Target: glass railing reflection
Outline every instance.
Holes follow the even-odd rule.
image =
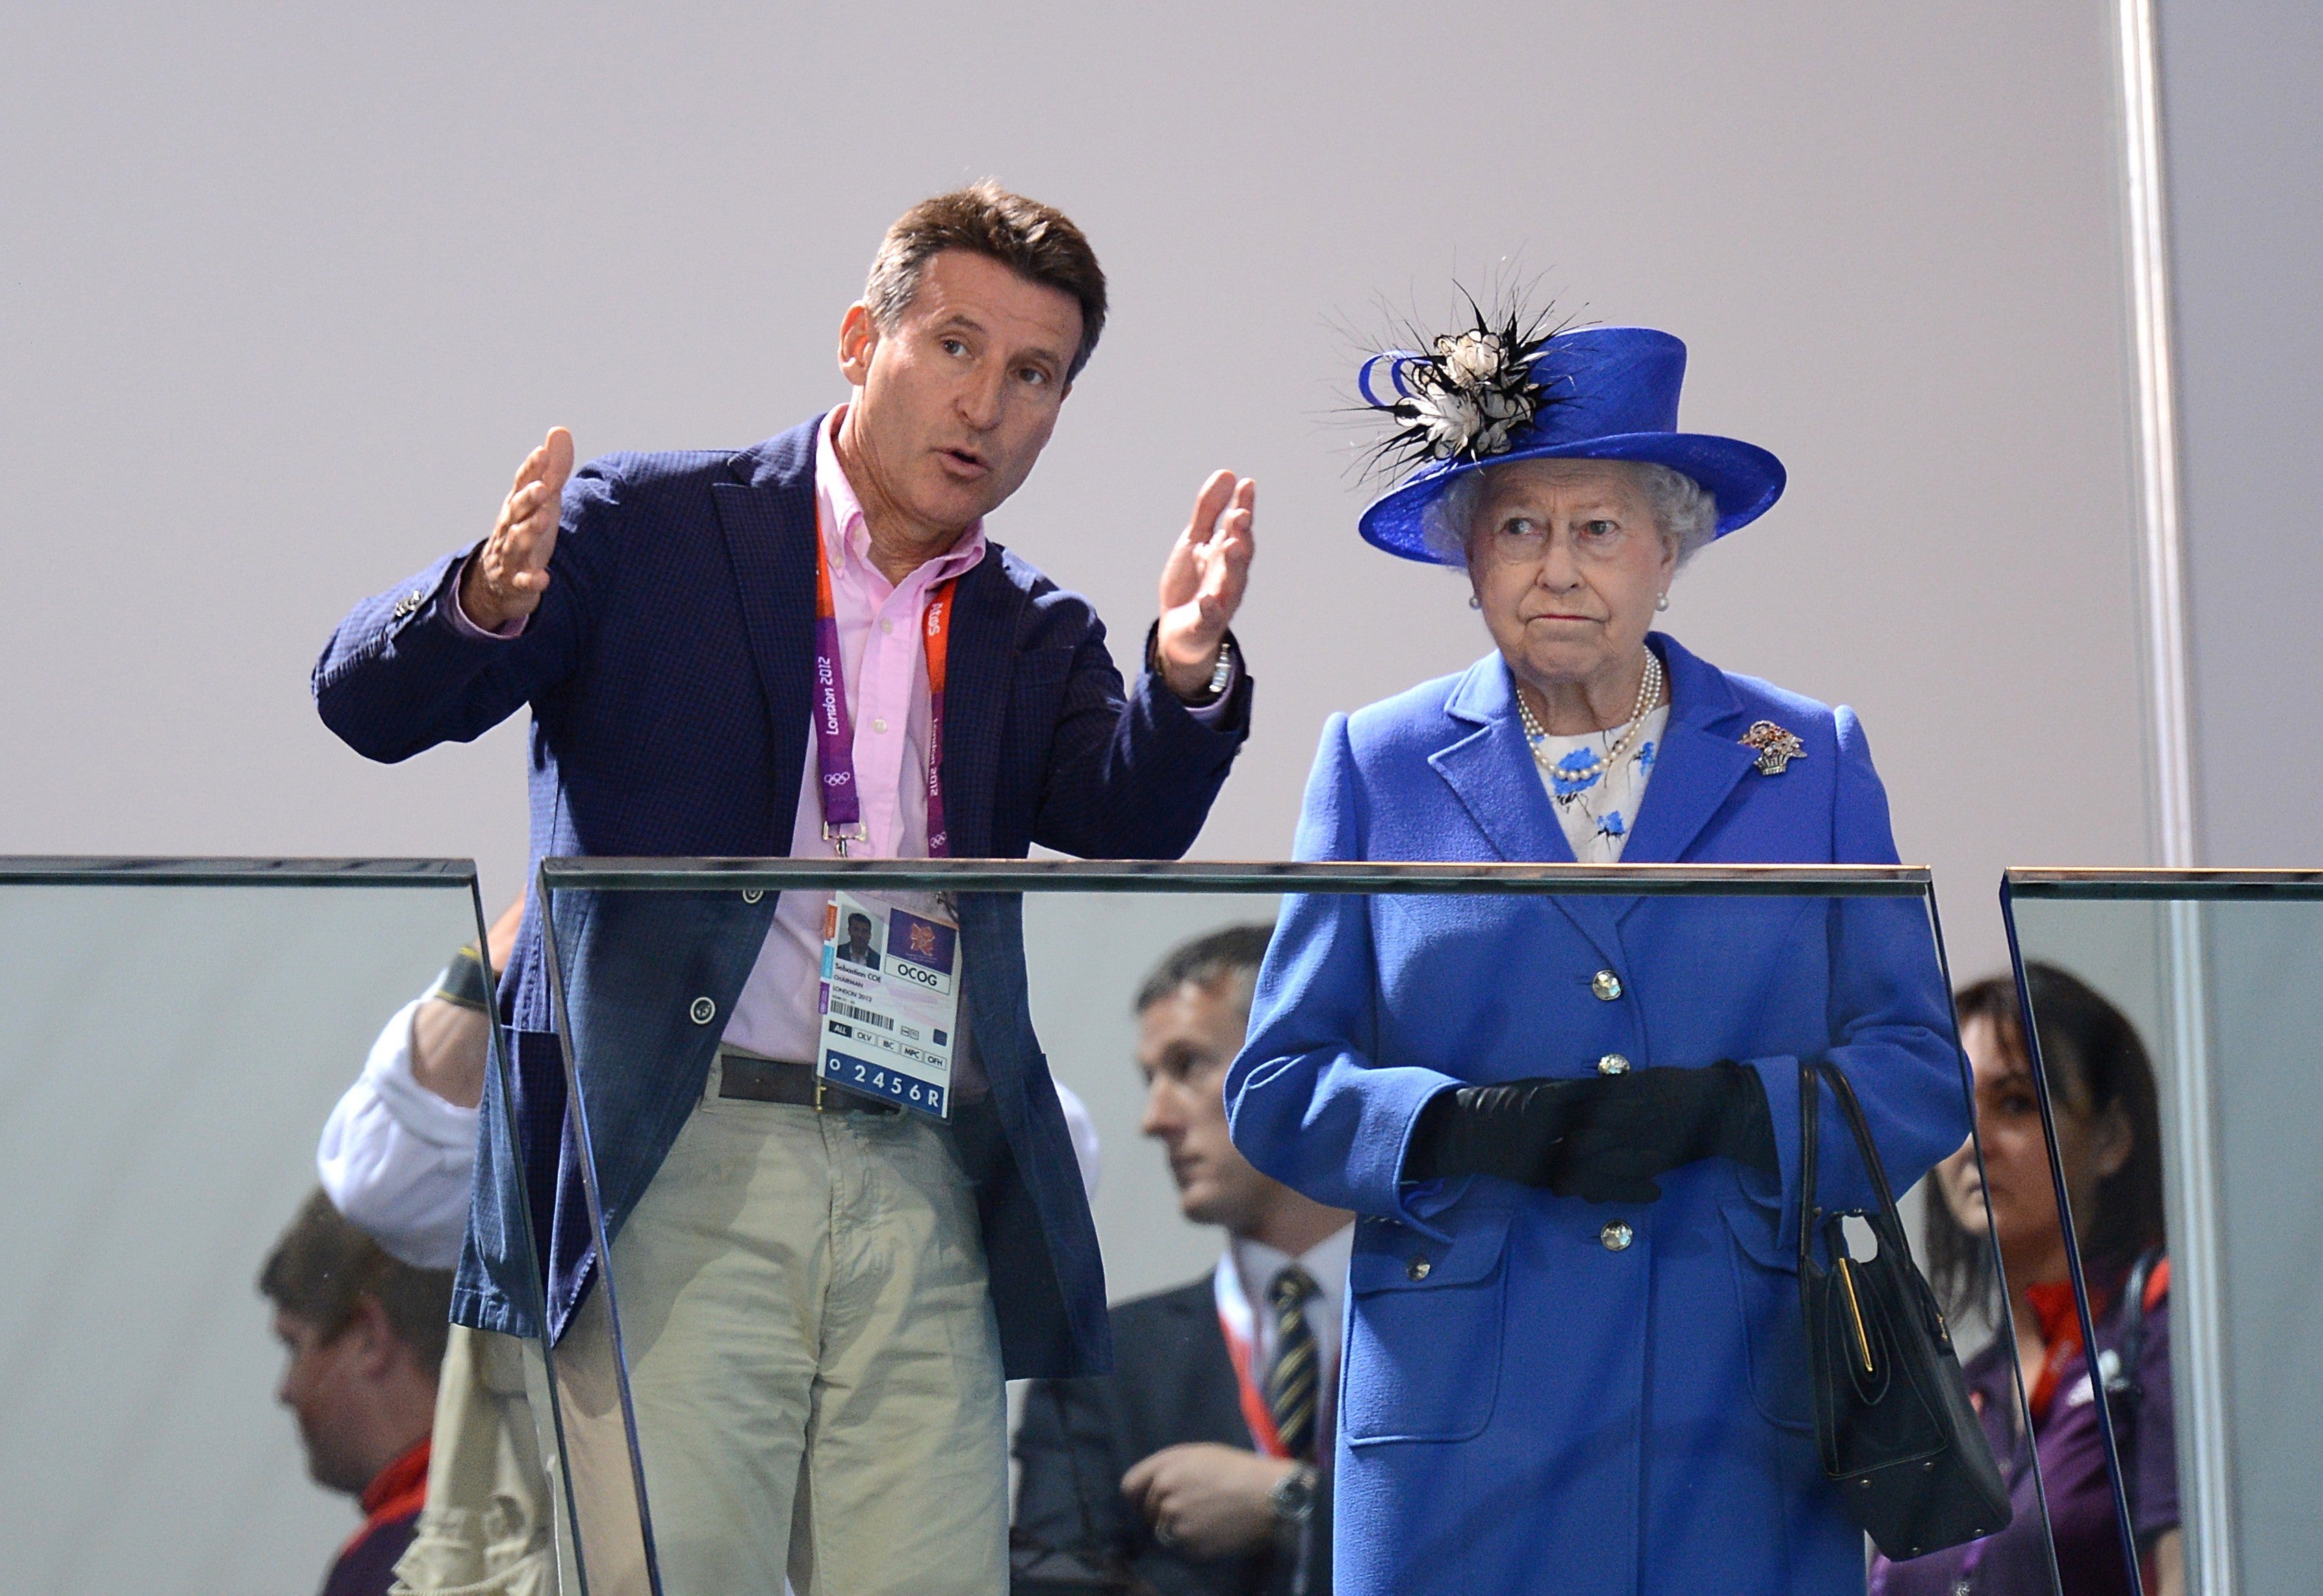
[[[1409,1570],[1491,1566],[1527,1547],[1646,1588],[1863,1589],[1867,1492],[1919,1527],[1958,1471],[1882,1401],[1942,1402],[1906,1344],[1944,1346],[2005,1437],[2029,1430],[1925,872],[1877,868],[571,861],[543,867],[560,1026],[586,1154],[556,1203],[549,1291],[572,1473],[592,1589],[690,1593],[777,1586],[786,1572],[844,1588],[914,1536],[939,1536],[972,1559],[1008,1485],[1002,1377],[1032,1376],[1016,1430],[1015,1588],[1137,1589],[1220,1558],[1311,1579],[1336,1558],[1393,1587]],[[1905,1261],[1814,1243],[1818,1270],[1863,1280],[1862,1376],[1832,1361],[1822,1404],[1798,1276],[1802,1064],[1829,1060],[1853,1089],[1885,1172],[1906,1195]],[[1824,1099],[1818,1206],[1833,1215],[1876,1209],[1875,1186],[1839,1108]],[[1886,1590],[1957,1582],[1958,1563],[1899,1527],[1870,1568]],[[2006,1541],[2051,1591],[2046,1518],[2036,1485],[2018,1494]],[[1156,1382],[1194,1381],[1217,1399],[1208,1429],[1152,1426]],[[1268,1499],[1242,1518],[1188,1505],[1226,1473]],[[1074,1103],[1104,1150],[1093,1206]],[[1954,1218],[1952,1252],[1926,1250],[1930,1207]],[[1342,1488],[1367,1503],[1361,1524],[1332,1521]],[[1933,1275],[1945,1316],[1900,1286]],[[1939,1438],[1988,1451],[1973,1418]]]

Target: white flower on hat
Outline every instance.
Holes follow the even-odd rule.
[[[1375,459],[1409,464],[1487,458],[1509,451],[1519,433],[1530,425],[1548,397],[1530,369],[1554,331],[1545,316],[1529,317],[1511,306],[1497,326],[1470,302],[1474,324],[1463,331],[1437,335],[1420,344],[1428,353],[1393,349],[1367,360],[1358,376],[1358,390],[1367,404],[1391,414],[1401,426],[1375,448]],[[1393,396],[1373,390],[1372,372],[1387,366]]]
[[[1439,336],[1436,342],[1437,353],[1446,378],[1456,383],[1472,388],[1487,388],[1500,378],[1504,353],[1499,336],[1488,331],[1473,330],[1455,336]]]

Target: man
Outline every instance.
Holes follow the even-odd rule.
[[[1023,1467],[1017,1523],[1034,1541],[1127,1564],[1161,1592],[1213,1595],[1327,1591],[1334,1390],[1353,1215],[1318,1204],[1253,1169],[1229,1140],[1221,1084],[1244,1038],[1252,992],[1271,928],[1249,924],[1217,931],[1172,950],[1139,990],[1137,1060],[1149,1086],[1143,1130],[1165,1146],[1185,1218],[1226,1228],[1228,1243],[1217,1269],[1190,1284],[1117,1306],[1112,1314],[1120,1371],[1103,1380],[1043,1382],[1029,1394],[1015,1450]]]
[[[522,466],[489,537],[354,610],[317,662],[314,688],[325,721],[362,753],[393,761],[531,706],[534,856],[1024,856],[1033,843],[1096,857],[1176,858],[1196,836],[1247,731],[1252,688],[1228,632],[1253,552],[1253,484],[1214,474],[1165,563],[1144,671],[1125,690],[1091,609],[985,537],[984,519],[1028,476],[1104,324],[1104,278],[1083,236],[1060,212],[987,185],[923,201],[892,227],[839,334],[845,406],[746,451],[607,457],[574,473],[571,436],[556,428]],[[454,1313],[477,1328],[553,1335],[575,1493],[602,1503],[628,1491],[627,1404],[651,1458],[653,1552],[666,1589],[776,1591],[787,1567],[801,1591],[991,1591],[1006,1577],[1004,1376],[1097,1372],[1111,1357],[1097,1246],[1064,1120],[1029,1023],[1016,905],[971,895],[959,905],[962,1049],[943,1124],[831,1088],[816,1076],[818,971],[831,946],[826,894],[702,893],[560,896],[563,990],[588,1113],[594,1193],[585,1193],[550,1009],[537,902],[528,908],[512,970],[515,1124],[487,1090],[474,1204]],[[580,1526],[592,1589],[644,1590],[648,1553],[639,1534],[597,1545],[585,1504]],[[619,1382],[589,1216],[594,1206],[611,1241],[628,1381]]]
[[[366,1521],[341,1550],[323,1585],[324,1596],[386,1596],[395,1564],[410,1541],[425,1493],[437,1375],[445,1352],[452,1279],[449,1271],[415,1269],[392,1258],[338,1214],[319,1189],[309,1196],[265,1261],[257,1284],[274,1307],[273,1330],[289,1354],[276,1396],[297,1417],[310,1473],[319,1485],[357,1497]]]
[[[873,949],[871,942],[873,922],[868,914],[855,913],[848,917],[849,940],[837,949],[837,958],[876,971],[879,968],[877,953]]]

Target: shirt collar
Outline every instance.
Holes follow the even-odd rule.
[[[1263,1311],[1273,1280],[1288,1265],[1296,1261],[1317,1283],[1325,1303],[1336,1313],[1342,1300],[1351,1257],[1354,1226],[1351,1222],[1295,1259],[1279,1250],[1246,1237],[1229,1236],[1228,1253],[1241,1279],[1245,1298],[1256,1311]]]
[[[868,558],[868,526],[861,503],[837,455],[834,441],[848,409],[843,404],[833,408],[817,432],[814,468],[819,525],[834,573],[847,567],[877,573]],[[983,520],[979,518],[950,551],[923,565],[905,578],[905,585],[918,580],[927,586],[963,574],[982,561],[987,547]]]

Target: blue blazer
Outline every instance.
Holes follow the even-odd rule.
[[[1928,914],[1916,900],[1308,895],[1289,899],[1256,988],[1250,1034],[1226,1085],[1235,1141],[1259,1168],[1322,1201],[1358,1212],[1340,1390],[1336,1577],[1341,1593],[1859,1592],[1864,1543],[1822,1476],[1813,1442],[1795,1268],[1800,1056],[1836,1059],[1859,1091],[1896,1187],[1907,1187],[1970,1133],[1965,1084]],[[1758,1070],[1772,1108],[1779,1179],[1714,1159],[1663,1176],[1657,1203],[1596,1205],[1483,1177],[1409,1189],[1399,1179],[1407,1140],[1424,1104],[1459,1083],[1593,1074],[1613,1053],[1638,1068],[1742,1060]],[[1623,862],[1895,862],[1887,803],[1855,717],[1707,665],[1657,634],[1672,688],[1672,711]],[[1569,861],[1572,857],[1520,730],[1507,666],[1499,656],[1327,725],[1296,844],[1301,858]],[[1796,733],[1805,749],[1780,775],[1760,774],[1740,737],[1762,718]],[[1825,1206],[1868,1199],[1862,1170],[1826,1155]],[[1824,1146],[1847,1146],[1835,1110],[1825,1108]]]
[[[465,551],[356,606],[315,666],[313,688],[324,721],[361,754],[396,762],[445,740],[468,740],[529,705],[531,856],[786,856],[809,744],[816,525],[813,472],[816,420],[744,451],[613,455],[584,465],[567,484],[547,593],[519,639],[476,639],[451,624],[452,577]],[[1125,692],[1092,608],[996,544],[959,582],[950,649],[942,777],[954,850],[960,857],[1024,857],[1033,842],[1084,857],[1176,858],[1192,843],[1248,729],[1249,676],[1217,724],[1204,727],[1150,674]],[[566,995],[609,1234],[632,1210],[702,1091],[710,1060],[777,908],[776,894],[558,894],[558,938],[569,965]],[[1067,1130],[1028,1014],[1018,901],[978,895],[961,902],[969,1024],[992,1088],[988,1099],[957,1106],[953,1128],[978,1184],[991,1284],[1009,1376],[1096,1373],[1110,1364],[1099,1251]],[[546,1325],[560,1335],[588,1282],[594,1257],[532,902],[501,994],[515,1029],[512,1120],[493,1081],[485,1094],[474,1200],[453,1306],[458,1322],[525,1335]]]

